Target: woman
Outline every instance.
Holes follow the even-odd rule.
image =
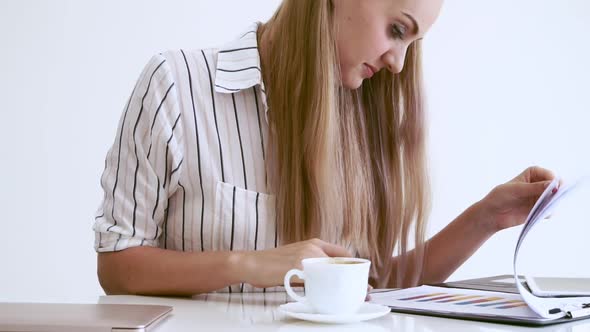
[[[123,114],[114,144],[108,153],[101,183],[105,193],[95,224],[99,279],[107,294],[189,295],[218,290],[233,292],[277,290],[287,270],[299,266],[302,258],[328,256],[360,256],[372,260],[371,284],[378,287],[404,286],[443,281],[497,231],[522,223],[532,205],[553,177],[549,171],[533,166],[508,183],[496,187],[484,198],[470,207],[437,235],[425,242],[425,226],[429,208],[429,190],[425,161],[425,125],[420,63],[421,39],[438,16],[442,0],[285,0],[271,20],[263,25],[254,25],[234,41],[219,49],[170,51],[153,57],[142,72]]]

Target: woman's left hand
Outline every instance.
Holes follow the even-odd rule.
[[[553,172],[540,167],[530,167],[512,180],[508,182],[495,187],[481,202],[490,218],[491,227],[497,231],[522,224],[523,223],[537,200],[554,178]]]

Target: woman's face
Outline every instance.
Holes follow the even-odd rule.
[[[384,68],[394,73],[398,73],[402,70],[407,49],[412,42],[423,37],[437,18],[443,0],[333,0],[335,11],[337,49],[340,60],[341,82],[344,87],[354,89],[360,87],[362,81]]]

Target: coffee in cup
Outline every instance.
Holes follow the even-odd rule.
[[[324,258],[311,258],[302,260],[303,270],[293,269],[287,272],[284,279],[285,288],[288,294],[292,299],[310,306],[318,313],[325,314],[349,314],[357,312],[366,297],[370,265],[370,261],[365,259],[341,257],[335,258],[326,257]],[[305,296],[299,296],[291,289],[290,280],[294,275],[305,281]]]

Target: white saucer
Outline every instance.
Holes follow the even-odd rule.
[[[316,314],[312,308],[304,304],[297,302],[295,302],[284,304],[279,306],[279,311],[290,317],[315,322],[333,324],[355,323],[380,317],[388,314],[391,310],[388,306],[365,302],[357,312],[353,314]]]

